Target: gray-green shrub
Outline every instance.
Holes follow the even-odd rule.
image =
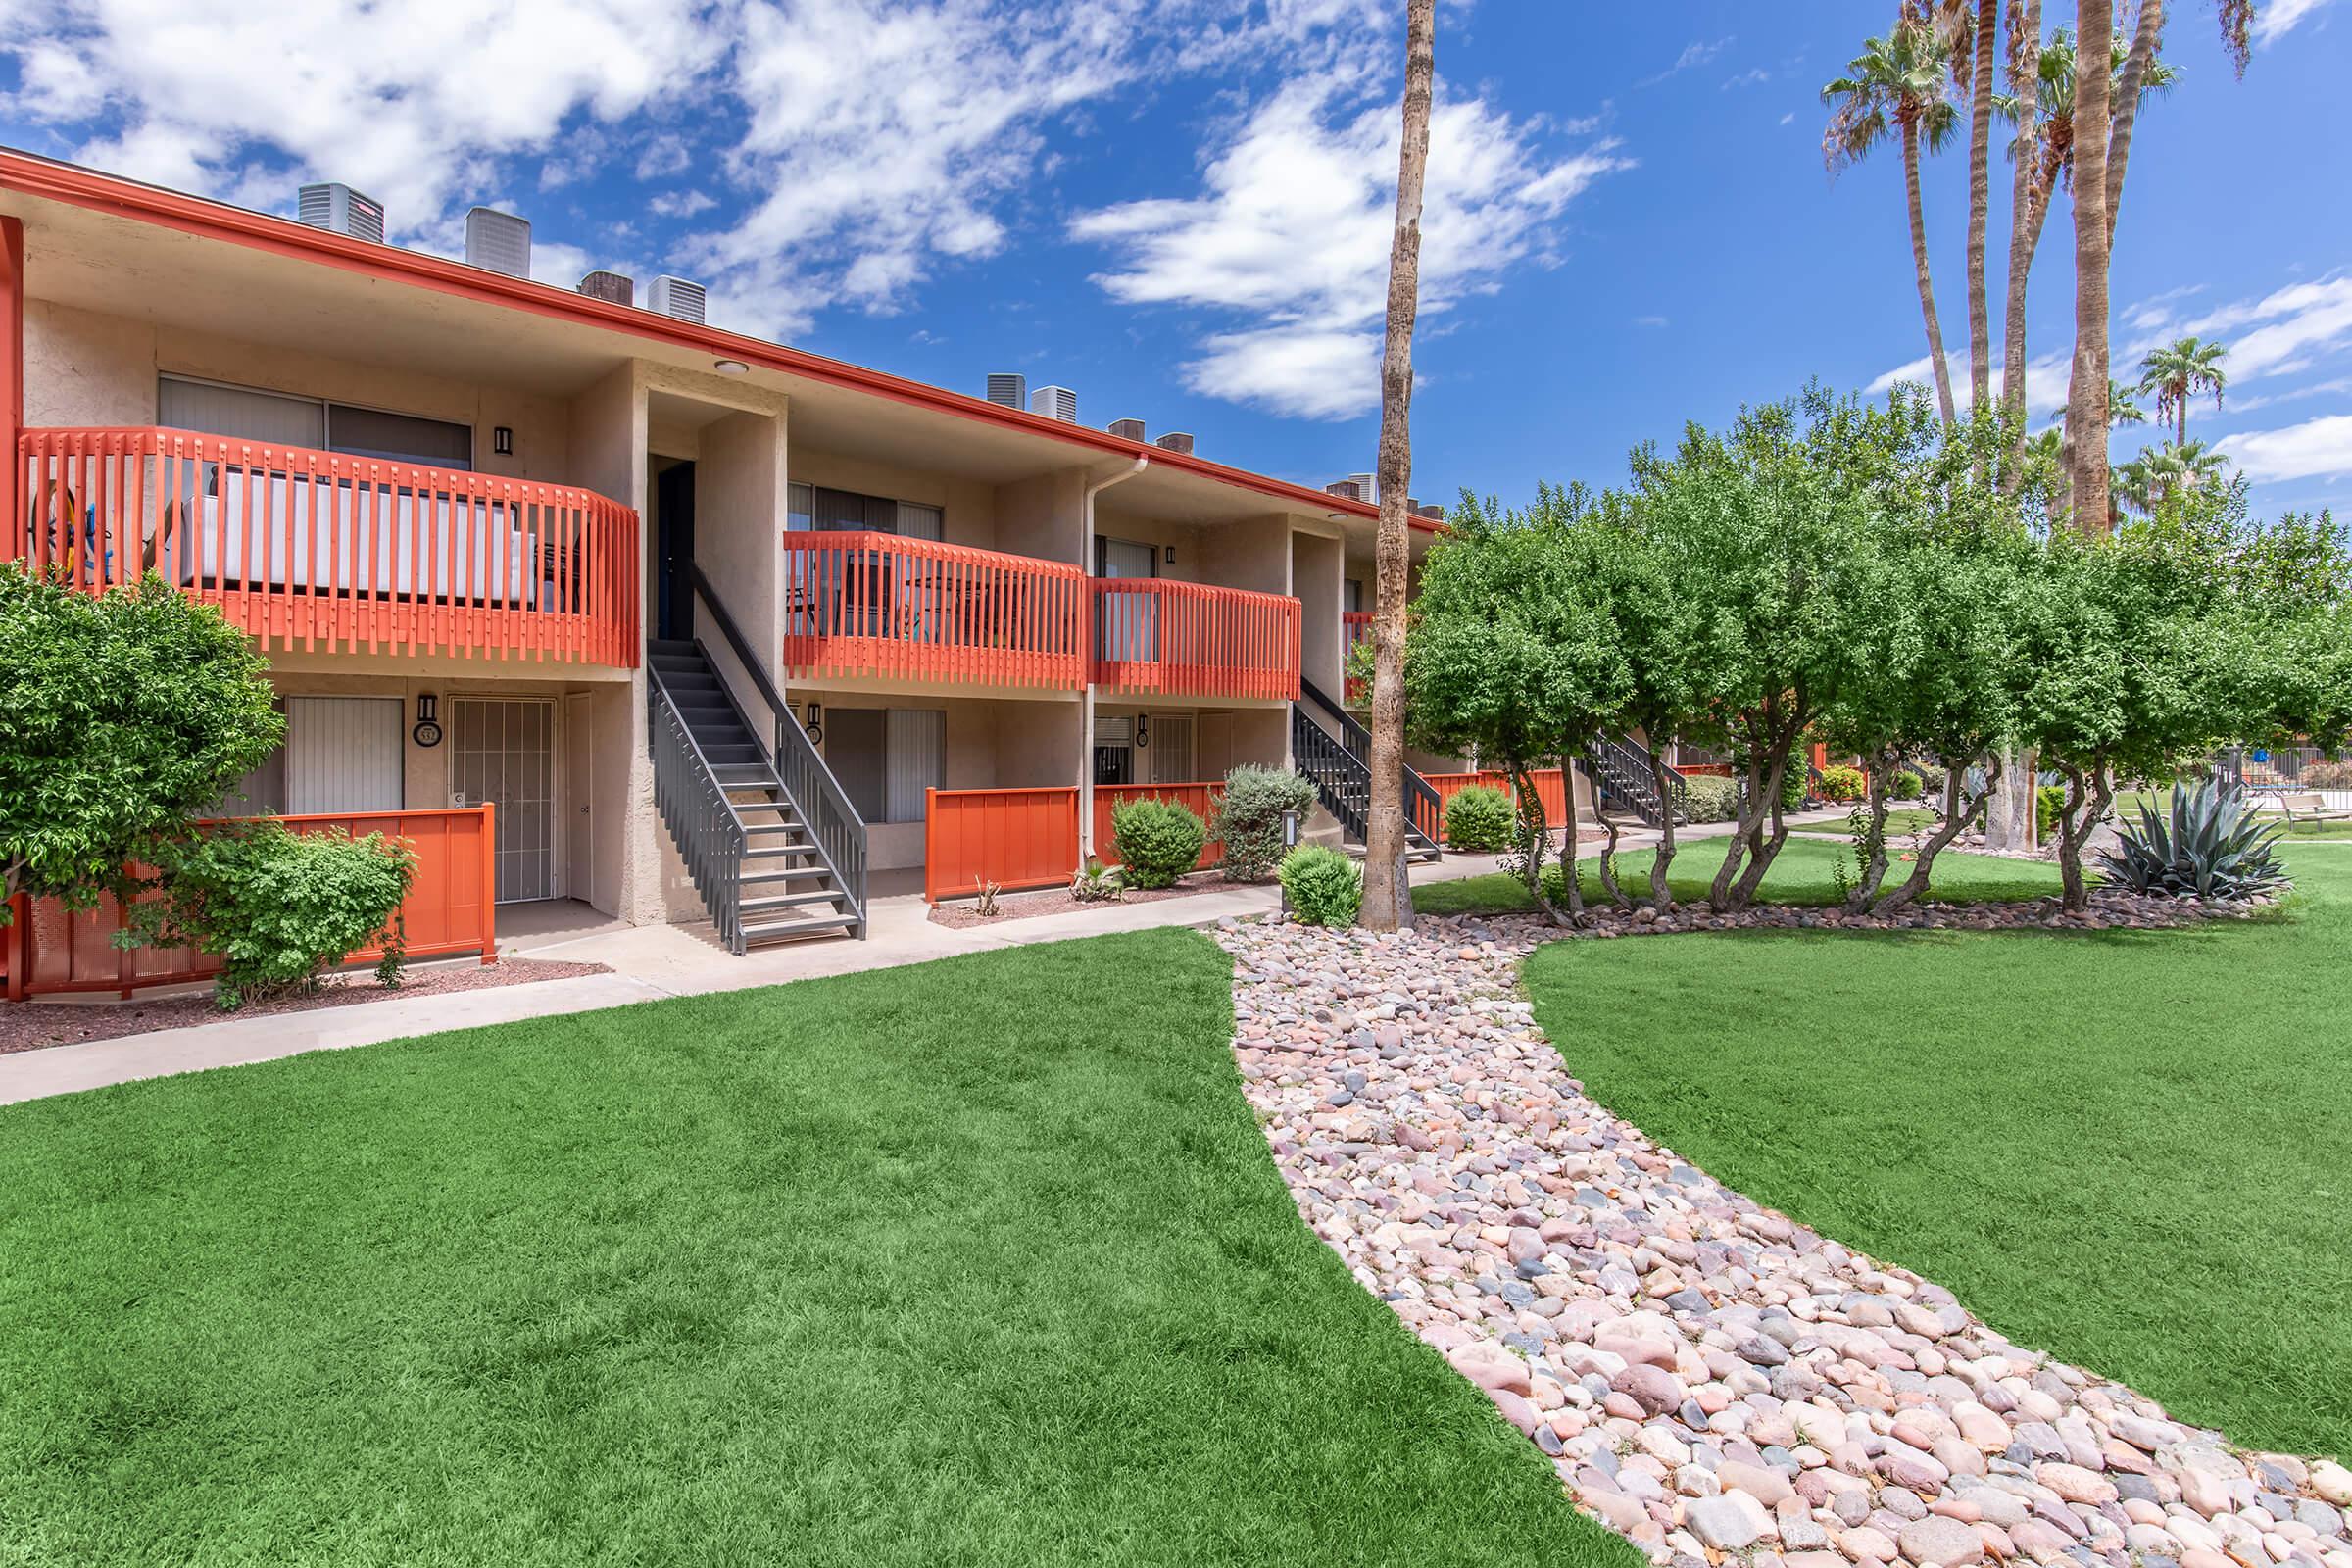
[[[1445,816],[1445,833],[1447,846],[1455,850],[1473,853],[1498,853],[1510,844],[1513,805],[1501,790],[1483,785],[1471,785],[1459,791],[1447,802]]]
[[[1709,823],[1731,821],[1736,818],[1738,806],[1738,787],[1733,779],[1717,775],[1697,774],[1687,777],[1684,804],[1685,820],[1690,823]]]
[[[1258,881],[1273,870],[1283,856],[1282,815],[1285,810],[1296,810],[1302,821],[1316,805],[1313,784],[1297,772],[1248,763],[1227,773],[1215,817],[1215,836],[1224,846],[1220,869],[1226,881],[1249,883]]]
[[[405,842],[375,834],[354,840],[343,828],[297,835],[275,820],[264,819],[181,834],[152,847],[159,897],[132,905],[129,928],[117,936],[123,946],[192,947],[225,961],[214,994],[224,1011],[255,998],[313,989],[324,970],[362,948],[383,945],[391,961],[377,967],[379,982],[397,985],[400,940],[395,915],[413,881],[416,859]]]
[[[1112,818],[1113,841],[1121,863],[1124,884],[1141,889],[1166,888],[1197,866],[1208,836],[1203,821],[1179,803],[1142,797],[1116,806]]]
[[[1294,917],[1308,924],[1343,927],[1353,925],[1362,903],[1361,869],[1348,857],[1321,845],[1299,845],[1282,859],[1277,872]]]

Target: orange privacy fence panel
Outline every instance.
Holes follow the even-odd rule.
[[[1109,865],[1118,863],[1113,833],[1113,819],[1116,808],[1127,802],[1146,799],[1165,800],[1185,807],[1210,826],[1213,835],[1216,808],[1222,794],[1221,782],[1199,782],[1164,785],[1097,786],[1094,791],[1094,841],[1097,856]],[[1201,869],[1219,864],[1223,857],[1223,844],[1212,835],[1206,842],[1198,864]]]
[[[1046,887],[1068,882],[1078,865],[1079,791],[1074,787],[926,791],[925,855],[925,894],[928,902],[976,893],[988,881],[1007,890]]]
[[[279,819],[295,832],[316,832],[341,826],[358,838],[375,833],[407,841],[417,856],[414,882],[398,913],[411,959],[478,954],[486,963],[495,957],[493,806],[470,808],[291,816]],[[15,922],[0,932],[7,1000],[51,994],[111,991],[127,998],[137,988],[201,981],[219,972],[220,960],[188,949],[116,949],[111,938],[124,923],[121,908],[110,896],[93,910],[71,914],[54,899],[33,901],[18,898]],[[381,956],[379,948],[348,954],[346,961],[368,962]]]
[[[1345,642],[1343,652],[1345,668],[1354,656],[1357,644],[1372,642],[1374,634],[1374,613],[1369,612],[1344,612],[1343,616]],[[1360,678],[1348,677],[1346,698],[1351,704],[1364,701],[1369,697],[1368,683]]]
[[[154,571],[254,636],[307,649],[484,654],[635,666],[639,661],[637,514],[587,489],[160,428],[26,429],[15,457],[29,512],[0,520],[0,553],[96,593]]]
[[[1518,796],[1507,773],[1496,770],[1422,775],[1439,799],[1433,811],[1425,800],[1416,800],[1415,825],[1434,840],[1441,839],[1444,808],[1458,792],[1475,785],[1494,789],[1515,800]],[[1556,829],[1568,821],[1569,781],[1563,769],[1533,770],[1529,775],[1548,825]]]

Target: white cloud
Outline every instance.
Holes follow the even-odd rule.
[[[2337,274],[2320,280],[2294,283],[2257,299],[2236,301],[2193,318],[2178,318],[2160,305],[2128,312],[2126,319],[2143,332],[2117,358],[2119,373],[2151,349],[2184,334],[2223,338],[2229,347],[2225,367],[2233,387],[2269,375],[2289,374],[2352,344],[2352,274]]]
[[[395,232],[435,220],[467,186],[483,184],[486,159],[546,150],[567,119],[612,122],[674,90],[708,65],[721,43],[717,17],[703,0],[511,0],[491,8],[460,0],[419,0],[394,7],[368,0],[313,0],[303,5],[257,5],[224,0],[64,0],[47,7],[14,7],[0,39],[25,63],[16,108],[32,119],[74,131],[102,116],[115,123],[74,148],[75,160],[172,186],[287,206],[297,177],[341,178],[384,201]]]
[[[1740,87],[1765,83],[1771,80],[1771,73],[1763,68],[1753,68],[1745,72],[1738,74],[1726,79],[1722,85],[1724,91]]]
[[[677,219],[690,218],[716,207],[717,201],[700,189],[694,189],[681,192],[664,192],[652,197],[647,203],[647,209],[656,216]]]
[[[2262,482],[2352,474],[2352,415],[2331,415],[2274,430],[2239,433],[2216,443],[2249,478]]]
[[[2339,377],[2276,392],[2230,398],[2227,404],[2232,413],[2241,415],[2277,404],[2310,397],[2352,395],[2352,377]]]
[[[1655,74],[1638,81],[1637,88],[1656,85],[1685,71],[1709,63],[1723,53],[1736,40],[1730,36],[1709,40],[1694,40],[1684,47],[1673,64]]]
[[[1669,324],[1669,318],[1662,315],[1638,315],[1632,323],[1642,327],[1662,328]]]
[[[2319,14],[2330,0],[2268,0],[2256,12],[2251,30],[2253,39],[2258,46],[2267,46],[2294,28],[2305,20]]]
[[[1399,124],[1385,88],[1368,100],[1356,83],[1322,76],[1293,81],[1246,114],[1203,172],[1200,195],[1127,202],[1081,215],[1069,226],[1074,237],[1109,246],[1119,263],[1095,280],[1115,299],[1137,305],[1177,305],[1248,318],[1210,332],[1183,375],[1194,390],[1309,417],[1338,419],[1373,407],[1393,227]],[[1420,309],[1425,318],[1494,286],[1510,268],[1552,255],[1547,223],[1596,178],[1631,165],[1608,140],[1563,156],[1539,148],[1540,125],[1518,122],[1482,98],[1455,98],[1441,92],[1433,117],[1420,271]]]

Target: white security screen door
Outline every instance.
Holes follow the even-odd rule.
[[[544,700],[459,699],[453,704],[452,765],[454,797],[465,806],[495,805],[495,900],[502,903],[546,899],[554,896],[553,704]]]
[[[1194,721],[1190,715],[1176,716],[1152,717],[1149,730],[1152,782],[1161,786],[1198,782],[1195,771]]]
[[[285,773],[286,809],[291,815],[397,810],[403,807],[403,700],[396,698],[295,697],[288,700]]]

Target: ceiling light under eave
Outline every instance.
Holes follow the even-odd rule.
[[[749,373],[750,368],[748,364],[738,360],[721,358],[713,361],[713,369],[719,373],[727,375],[741,375]]]

